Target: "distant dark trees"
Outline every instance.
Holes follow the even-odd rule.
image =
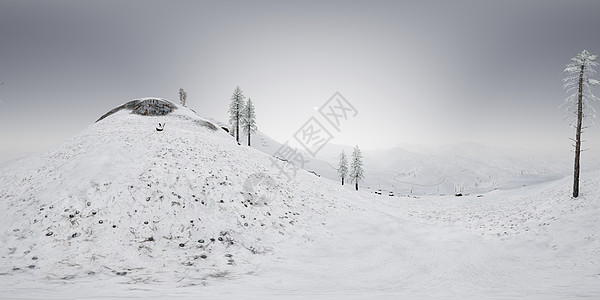
[[[179,91],[180,103],[182,106],[186,106],[187,93],[185,92],[183,88],[180,88]]]
[[[563,79],[564,87],[567,91],[568,95],[564,103],[567,107],[567,114],[573,113],[575,117],[575,121],[571,125],[575,127],[576,131],[575,139],[573,139],[575,148],[574,171],[573,196],[575,198],[579,196],[580,152],[581,154],[581,138],[582,130],[586,128],[582,124],[584,118],[594,114],[594,110],[590,103],[591,100],[597,101],[599,99],[591,92],[591,86],[600,84],[600,81],[588,77],[596,72],[593,68],[599,64],[596,61],[598,55],[593,55],[585,49],[573,57],[564,70],[569,76]]]

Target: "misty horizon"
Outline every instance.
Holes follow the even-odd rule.
[[[357,114],[333,132],[332,144],[359,145],[366,149],[384,149],[409,144],[433,147],[472,142],[498,147],[570,154],[573,131],[560,106],[566,95],[562,87],[563,70],[570,58],[583,49],[599,54],[600,42],[593,39],[593,31],[600,23],[592,14],[600,9],[600,3],[582,0],[575,5],[563,1],[447,2],[325,2],[281,3],[268,1],[215,3],[209,2],[109,2],[82,3],[71,1],[24,3],[15,1],[0,3],[0,83],[0,114],[5,130],[0,131],[3,152],[36,152],[61,143],[93,123],[100,115],[132,99],[150,96],[165,98],[176,103],[179,88],[184,88],[188,95],[188,106],[202,116],[226,122],[228,101],[237,85],[255,102],[258,129],[280,142],[293,141],[293,135],[334,93],[339,92],[356,108]],[[600,149],[600,129],[593,125],[584,135],[591,157]]]

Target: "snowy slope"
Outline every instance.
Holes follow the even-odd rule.
[[[179,107],[166,116],[139,116],[121,110],[48,152],[0,166],[0,299],[96,299],[100,298],[143,299],[307,299],[559,299],[600,298],[600,171],[582,173],[581,198],[570,199],[570,177],[536,184],[524,180],[516,188],[460,197],[435,195],[382,197],[367,190],[353,191],[351,186],[340,187],[336,182],[299,170],[291,180],[279,171],[283,163],[255,149],[237,145],[232,137],[186,108]],[[469,161],[481,160],[481,149],[464,157]],[[163,132],[154,130],[159,122],[167,122]],[[516,161],[515,171],[524,165]]]
[[[300,148],[294,148],[297,152],[301,154],[304,161],[302,168],[308,171],[323,177],[328,178],[334,181],[338,181],[337,176],[337,161],[333,160],[323,160],[318,156],[314,157],[302,149]],[[282,154],[278,154],[283,145],[260,131],[257,131],[251,138],[251,143],[252,147],[267,154],[281,158]],[[297,165],[300,166],[299,162]]]
[[[429,245],[422,248],[422,252],[438,251],[429,258],[422,257],[422,253],[414,254],[417,259],[415,265],[431,273],[421,279],[429,282],[432,287],[418,291],[419,295],[450,295],[457,298],[471,298],[570,299],[584,297],[595,299],[600,297],[600,199],[600,171],[582,174],[583,195],[576,199],[570,198],[572,181],[569,177],[560,180],[509,190],[495,191],[479,196],[456,197],[451,196],[394,197],[370,196],[378,201],[376,205],[400,220],[411,220],[416,222],[412,230],[418,232],[433,225],[433,230],[422,234],[418,240]],[[410,276],[412,271],[397,270]]]
[[[214,278],[205,286],[186,286],[173,281],[139,283],[123,285],[117,277],[90,280],[80,277],[69,280],[73,285],[17,281],[25,274],[3,275],[5,287],[0,292],[2,299],[11,297],[43,299],[85,298],[206,299],[497,299],[567,299],[582,298],[595,299],[600,297],[600,225],[598,217],[600,213],[600,172],[583,174],[582,196],[576,200],[569,197],[570,180],[566,179],[514,190],[490,192],[482,197],[426,196],[418,198],[396,197],[383,197],[364,191],[355,204],[360,208],[325,217],[325,227],[316,227],[310,243],[301,244],[288,241],[277,246],[278,255],[258,255],[253,262],[263,266],[251,274],[226,278]]]
[[[128,282],[147,282],[171,280],[197,285],[212,277],[229,277],[256,271],[255,256],[276,255],[279,244],[283,242],[302,245],[309,240],[313,227],[322,225],[324,216],[341,211],[347,204],[340,201],[341,197],[348,199],[348,193],[301,169],[290,181],[280,170],[286,164],[249,147],[240,146],[225,132],[186,108],[180,107],[165,116],[140,116],[123,109],[91,125],[79,135],[47,152],[4,165],[0,171],[0,271],[2,277],[19,276],[20,280],[95,278],[121,276]],[[164,131],[155,130],[159,122],[166,123]]]
[[[234,287],[225,282],[218,286],[232,292],[233,298],[243,295],[259,295],[264,299],[292,298],[331,299],[565,299],[584,298],[595,299],[600,297],[600,201],[600,172],[584,174],[582,186],[586,192],[578,199],[570,199],[568,178],[524,188],[487,193],[482,197],[426,196],[418,198],[377,196],[366,191],[362,192],[361,210],[329,218],[327,226],[330,233],[322,235],[305,248],[286,247],[283,263],[276,264],[259,276],[247,278]],[[219,292],[214,289],[193,291],[189,295],[208,295]]]
[[[1,149],[0,150],[0,167],[1,167],[6,164],[13,160],[14,160],[27,156],[32,154],[24,151],[2,149]]]

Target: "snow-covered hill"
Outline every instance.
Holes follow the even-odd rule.
[[[570,199],[571,177],[537,183],[520,174],[524,166],[536,163],[503,159],[510,156],[472,146],[418,155],[409,150],[394,150],[374,157],[384,157],[379,168],[405,168],[412,160],[419,173],[432,175],[449,166],[469,166],[470,174],[505,174],[516,181],[512,189],[485,191],[461,197],[432,195],[376,195],[370,190],[352,191],[352,187],[302,170],[293,171],[288,164],[262,152],[277,151],[278,143],[259,133],[253,142],[258,149],[240,145],[218,125],[181,106],[164,115],[146,116],[130,113],[141,101],[114,112],[66,142],[49,151],[0,165],[0,298],[57,299],[103,298],[188,299],[206,298],[251,299],[360,299],[401,298],[488,299],[492,298],[543,299],[599,298],[600,294],[600,171],[583,172],[580,198]],[[165,124],[163,131],[157,131],[158,123]],[[496,161],[491,159],[495,154],[505,158]],[[384,162],[405,161],[395,166]]]
[[[277,255],[278,245],[283,242],[302,245],[310,239],[311,228],[322,225],[324,216],[343,211],[352,195],[303,170],[288,178],[286,164],[249,147],[238,145],[230,135],[190,110],[160,99],[150,100],[174,107],[172,112],[159,111],[156,115],[132,114],[133,106],[114,110],[73,138],[49,151],[3,165],[0,174],[0,275],[5,276],[21,276],[22,280],[122,277],[128,282],[150,282],[173,278],[184,283],[197,284],[214,277],[230,277],[255,271],[255,257],[263,255]],[[157,130],[158,122],[165,124],[163,132]],[[139,99],[140,103],[151,99]]]
[[[61,299],[97,298],[194,299],[305,299],[564,299],[583,298],[594,299],[600,296],[600,223],[597,217],[600,213],[600,172],[583,173],[582,196],[576,200],[569,197],[570,178],[517,189],[491,192],[479,197],[474,195],[462,197],[447,196],[397,197],[378,196],[367,191],[359,192],[361,199],[353,199],[358,209],[323,216],[325,225],[313,227],[311,242],[301,244],[295,239],[282,240],[275,248],[276,255],[252,255],[251,263],[262,266],[247,274],[214,274],[208,285],[192,286],[194,282],[207,283],[203,280],[174,282],[167,277],[168,267],[156,274],[161,281],[132,282],[127,276],[79,276],[50,281],[46,280],[28,281],[32,276],[23,271],[15,271],[10,275],[4,274],[0,298]],[[262,237],[266,243],[274,237],[266,233]]]

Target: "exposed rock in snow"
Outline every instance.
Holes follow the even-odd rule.
[[[167,100],[163,99],[151,98],[142,98],[133,100],[113,109],[99,118],[96,122],[98,122],[111,115],[115,113],[124,109],[130,110],[135,114],[149,116],[159,116],[168,114],[178,107],[171,102]]]

